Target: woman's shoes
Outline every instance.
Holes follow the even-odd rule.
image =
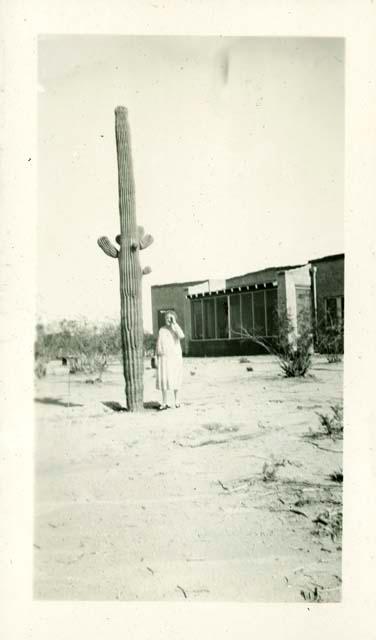
[[[159,407],[159,409],[160,411],[168,409],[170,407],[166,404],[161,404]]]
[[[181,404],[180,406],[180,403],[175,403],[175,407],[178,408],[180,408]]]

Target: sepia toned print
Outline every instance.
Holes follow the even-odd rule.
[[[39,39],[39,142],[38,307],[35,348],[35,476],[34,599],[42,600],[333,602],[341,601],[344,300],[343,206],[343,42],[339,39],[55,36]],[[147,247],[151,268],[142,260]]]

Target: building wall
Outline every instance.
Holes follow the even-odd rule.
[[[311,261],[312,267],[316,267],[316,289],[317,311],[317,318],[319,324],[325,320],[325,299],[332,297],[344,297],[344,254],[336,256],[329,256],[326,258]]]
[[[157,338],[159,329],[158,324],[158,312],[161,310],[174,309],[178,317],[178,322],[182,329],[186,337],[182,342],[183,353],[187,353],[189,337],[191,333],[191,318],[189,301],[186,297],[188,291],[188,287],[199,283],[199,281],[194,282],[176,283],[151,286],[153,335]]]
[[[225,356],[248,355],[256,355],[265,354],[266,350],[260,345],[250,340],[231,340],[203,340],[191,341],[189,344],[189,356],[196,357],[216,357]]]
[[[312,282],[310,274],[310,265],[316,268],[316,284],[318,321],[323,320],[325,313],[325,298],[344,296],[344,254],[336,256],[329,256],[302,266],[294,267],[271,268],[227,279],[223,288],[229,289],[232,287],[277,282],[278,302],[278,310],[287,309],[290,315],[295,331],[299,329],[298,316],[299,308],[303,307],[309,309],[309,293],[312,293]],[[191,300],[186,296],[193,291],[189,288],[199,285],[197,291],[215,290],[215,285],[209,286],[209,280],[196,281],[153,286],[151,291],[152,297],[153,332],[156,337],[158,333],[158,311],[172,308],[177,312],[179,323],[186,336],[182,344],[183,353],[194,356],[211,356],[251,354],[263,353],[263,349],[248,339],[231,339],[191,340],[192,328]]]
[[[282,271],[278,273],[277,282],[278,280],[278,307],[281,312],[286,311],[291,320],[293,329],[295,333],[298,331],[298,300],[299,290],[306,290],[310,291],[311,287],[310,266],[305,264],[304,266],[286,271]]]

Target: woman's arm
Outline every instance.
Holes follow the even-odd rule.
[[[159,356],[163,355],[162,342],[161,330],[159,332],[156,345],[156,352],[157,356]]]
[[[175,320],[171,325],[171,329],[173,330],[175,334],[180,340],[184,339],[185,336],[182,330]]]

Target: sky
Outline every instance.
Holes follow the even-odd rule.
[[[154,236],[154,244],[140,254],[142,265],[150,265],[153,273],[143,278],[144,329],[151,330],[151,284],[229,277],[271,266],[305,263],[310,259],[344,251],[344,47],[342,39],[291,38],[136,36],[78,36],[41,36],[38,49],[38,317],[45,322],[83,317],[95,322],[120,318],[118,263],[104,255],[95,242],[101,234],[113,240],[119,229],[116,152],[113,111],[118,104],[128,108],[136,189],[136,221]]]

